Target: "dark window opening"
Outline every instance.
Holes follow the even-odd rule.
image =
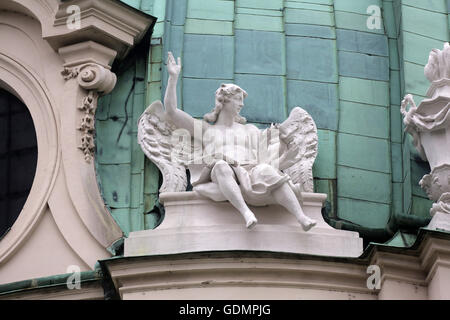
[[[5,90],[0,89],[0,240],[14,223],[22,210],[30,191],[34,179],[37,162],[37,146],[36,133],[31,115],[27,107],[15,96]]]

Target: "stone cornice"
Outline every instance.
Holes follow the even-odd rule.
[[[110,275],[116,289],[123,299],[134,298],[153,299],[155,295],[165,291],[175,294],[196,291],[197,297],[201,297],[213,288],[226,288],[237,287],[245,290],[253,286],[263,286],[270,289],[281,288],[301,292],[305,290],[342,291],[352,296],[364,295],[365,299],[372,297],[382,299],[402,298],[407,299],[446,298],[437,294],[433,284],[442,280],[442,271],[450,269],[450,259],[449,234],[422,229],[415,244],[408,248],[395,247],[375,244],[370,245],[365,254],[358,258],[339,258],[311,256],[298,254],[267,253],[244,251],[231,251],[139,256],[111,259],[100,261],[103,271]],[[380,267],[380,289],[370,289],[365,285],[370,273],[367,268],[372,265]]]
[[[115,49],[118,53],[118,59],[122,58],[126,55],[130,48],[140,41],[155,20],[155,18],[133,9],[118,1],[114,0],[73,0],[75,1],[60,2],[53,23],[52,28],[43,37],[56,49],[77,42],[92,40],[104,45]],[[76,5],[80,7],[81,28],[77,30],[71,30],[67,28],[66,23],[71,14],[67,12],[67,8],[71,5]]]
[[[76,5],[80,7],[81,20],[87,20],[92,17],[105,21],[123,32],[128,34],[134,38],[139,35],[144,30],[148,29],[148,18],[134,10],[130,10],[130,8],[123,5],[121,1],[107,0],[100,1],[96,0],[80,0],[76,1],[65,1],[60,4],[55,16],[54,24],[55,28],[62,25],[65,26],[67,20],[70,15],[67,11],[67,8],[72,5]],[[123,12],[125,9],[128,15],[133,15],[132,19],[124,19]],[[132,45],[133,41],[128,43]]]
[[[69,1],[47,0],[34,1],[26,0],[12,0],[0,4],[0,9],[16,11],[36,18],[41,24],[42,36],[56,51],[62,47],[91,40],[96,42],[116,51],[118,60],[124,58],[134,45],[135,46],[154,25],[156,18],[139,11],[117,0],[73,0]],[[72,12],[67,10],[70,5],[77,5],[80,9],[80,29],[70,29],[66,24],[71,18]]]
[[[426,274],[421,265],[420,257],[414,256],[410,256],[378,251],[372,257],[370,264],[379,266],[381,270],[381,285],[388,279],[418,285],[426,285]]]
[[[239,253],[223,252],[219,254],[212,252],[210,257],[204,257],[200,254],[189,253],[184,259],[177,255],[169,256],[147,256],[109,260],[99,263],[104,264],[122,298],[127,294],[139,292],[153,292],[161,290],[173,290],[201,288],[252,287],[281,288],[299,290],[316,290],[345,291],[355,294],[363,294],[367,297],[377,295],[374,291],[367,288],[366,283],[367,274],[364,266],[356,265],[350,266],[344,263],[319,261],[312,259],[299,260],[276,257],[269,258],[257,257],[243,257]]]
[[[422,247],[421,254],[420,259],[421,257],[422,268],[427,271],[427,282],[429,282],[434,276],[438,267],[442,266],[450,268],[450,248],[447,240],[433,238],[429,237],[423,242]]]

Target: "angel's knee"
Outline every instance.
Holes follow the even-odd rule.
[[[233,175],[233,171],[228,163],[223,160],[219,160],[214,166],[212,172],[213,175],[215,175],[220,178],[227,177],[228,177],[231,175]]]

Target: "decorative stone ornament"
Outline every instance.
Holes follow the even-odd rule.
[[[70,68],[65,67],[61,73],[66,81],[71,79],[76,78],[81,88],[87,90],[87,95],[83,98],[81,104],[77,107],[82,112],[79,129],[82,133],[81,142],[78,148],[84,153],[85,160],[89,163],[92,161],[95,150],[94,138],[95,124],[95,113],[99,96],[110,93],[115,86],[117,79],[116,75],[106,68],[99,64],[90,63]]]
[[[428,98],[423,100],[417,108],[411,95],[406,95],[401,106],[401,112],[404,117],[405,131],[412,135],[414,145],[423,159],[429,162],[431,169],[431,173],[424,176],[419,183],[431,200],[435,202],[429,212],[433,217],[428,227],[432,229],[444,229],[450,231],[450,149],[448,143],[450,139],[450,45],[445,42],[443,50],[433,49],[430,54],[428,63],[425,67],[425,74],[431,84],[427,94]],[[411,109],[406,110],[409,104]]]
[[[122,231],[109,212],[100,193],[93,159],[94,151],[94,118],[98,97],[112,91],[117,77],[109,70],[115,59],[122,59],[147,33],[155,21],[154,17],[133,9],[118,0],[73,0],[69,1],[51,0],[1,0],[0,5],[0,19],[1,23],[0,42],[0,87],[18,97],[29,109],[35,127],[38,147],[36,174],[27,200],[15,223],[0,241],[0,283],[4,283],[67,273],[67,266],[74,265],[79,266],[81,271],[93,270],[98,260],[110,257],[116,242],[124,236]],[[69,6],[78,6],[80,10],[80,28],[72,29],[66,24],[72,20]],[[38,250],[40,259],[35,258]]]
[[[246,124],[246,119],[240,115],[247,92],[235,84],[222,84],[215,93],[215,107],[199,121],[177,107],[176,86],[181,67],[180,57],[177,63],[170,51],[167,62],[169,77],[164,102],[156,101],[149,106],[138,121],[138,141],[144,153],[161,170],[164,180],[160,190],[160,201],[165,205],[165,219],[157,229],[131,233],[125,241],[125,255],[164,254],[194,251],[229,250],[254,250],[288,252],[338,256],[358,256],[362,251],[362,240],[357,233],[333,229],[322,219],[321,208],[326,198],[326,194],[314,194],[312,168],[318,152],[318,141],[316,125],[310,115],[300,107],[294,108],[285,122],[272,125],[263,131],[251,124]],[[189,170],[193,192],[186,192],[187,180],[186,170]]]

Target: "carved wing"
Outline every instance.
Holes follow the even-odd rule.
[[[299,107],[295,107],[291,112],[287,120],[281,124],[276,126],[279,130],[279,138],[283,148],[280,158],[280,168],[291,177],[293,183],[299,185],[302,192],[313,192],[313,179],[312,168],[318,152],[318,142],[317,129],[315,123],[310,115],[306,111]]]
[[[173,134],[175,126],[166,119],[163,105],[160,101],[156,101],[147,108],[138,120],[138,142],[146,156],[158,167],[162,174],[163,178],[163,183],[159,192],[178,192],[186,190],[187,184],[186,168],[182,160],[176,157],[174,151],[179,155],[186,151],[186,149],[178,146],[178,150],[174,150]]]

